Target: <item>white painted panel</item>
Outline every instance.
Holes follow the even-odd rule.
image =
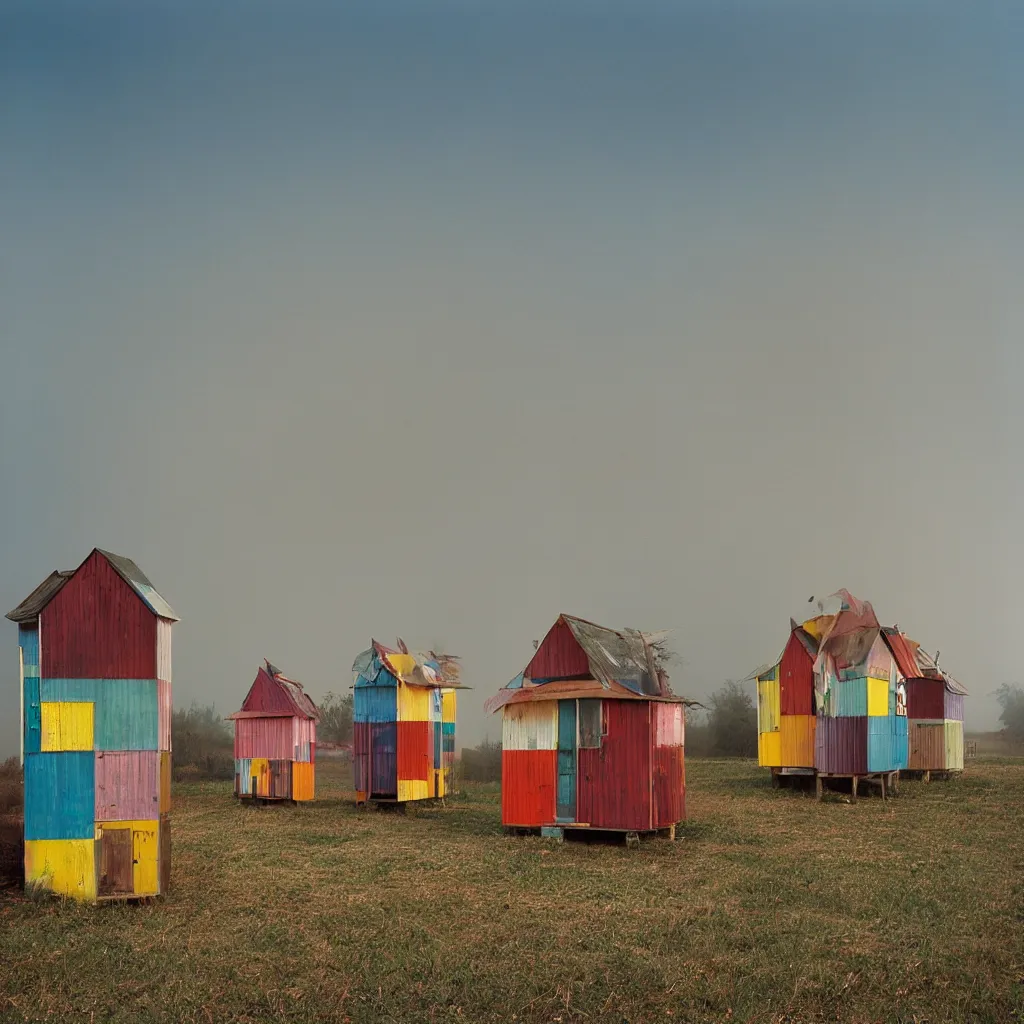
[[[554,700],[510,704],[503,709],[503,750],[529,750],[540,749],[549,750],[557,748],[557,712],[558,702]]]

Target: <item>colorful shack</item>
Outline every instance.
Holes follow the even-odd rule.
[[[673,828],[685,818],[684,701],[672,694],[660,657],[658,636],[633,630],[612,630],[563,613],[545,636],[525,670],[484,705],[489,712],[502,711],[502,822],[508,828],[541,828],[545,834],[559,835],[565,827],[638,833]]]
[[[907,678],[907,709],[910,739],[909,769],[929,779],[933,773],[944,774],[963,771],[964,765],[964,735],[963,728],[965,688],[953,677],[939,668],[936,660],[916,643],[895,629],[886,631],[892,642],[894,652],[906,667],[906,672],[916,672]]]
[[[376,641],[354,661],[353,748],[353,770],[357,802],[399,803],[444,797],[448,791],[455,749],[456,691],[462,689],[458,657],[431,652],[414,656],[399,639],[399,651],[390,650]]]
[[[234,722],[235,794],[239,799],[304,802],[314,800],[315,780],[316,723],[319,719],[319,711],[300,683],[287,677],[268,661],[260,668],[239,712],[227,717]]]
[[[133,560],[96,548],[75,571],[54,572],[6,617],[18,624],[21,665],[26,884],[85,901],[126,899],[166,894],[170,882],[171,668],[171,626],[179,619]]]
[[[777,773],[805,773],[825,777],[857,778],[887,776],[909,765],[906,679],[869,602],[857,600],[846,591],[839,591],[840,609],[835,614],[821,615],[799,624],[791,621],[790,636],[781,658],[772,668],[757,677],[759,746],[759,763]]]

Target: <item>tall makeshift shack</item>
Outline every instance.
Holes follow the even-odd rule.
[[[612,630],[569,615],[561,615],[542,641],[526,669],[484,705],[489,712],[502,711],[502,823],[507,827],[559,829],[576,827],[631,832],[671,829],[685,818],[684,701],[673,695],[661,668],[654,635],[632,630]]]
[[[444,797],[448,791],[455,749],[456,689],[462,689],[458,657],[430,652],[419,655],[410,654],[401,641],[396,652],[373,640],[369,649],[361,653],[354,662],[353,767],[357,802],[405,802]]]
[[[318,709],[297,681],[288,678],[269,662],[264,661],[239,711],[228,717],[234,722],[235,792],[238,798],[300,802],[314,800],[315,780],[316,723],[319,719]]]
[[[75,571],[54,572],[7,617],[18,624],[21,668],[26,884],[86,901],[165,895],[170,881],[171,627],[179,619],[134,561],[96,548]]]
[[[824,776],[858,777],[888,774],[908,766],[907,681],[869,602],[859,601],[845,590],[838,593],[841,608],[835,614],[818,616],[799,625],[791,621],[790,638],[776,666],[757,677],[760,764],[777,772],[806,772]]]

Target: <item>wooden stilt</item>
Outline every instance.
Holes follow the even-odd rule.
[[[853,775],[851,780],[852,802],[856,802],[858,797],[858,777],[855,775]]]
[[[816,777],[816,798],[819,802],[822,798],[823,788],[823,783],[822,778],[819,773]]]

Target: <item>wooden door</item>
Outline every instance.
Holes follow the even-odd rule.
[[[132,831],[127,828],[109,829],[103,828],[99,842],[99,876],[97,892],[99,896],[108,896],[133,893],[134,874],[133,869],[133,848]]]

